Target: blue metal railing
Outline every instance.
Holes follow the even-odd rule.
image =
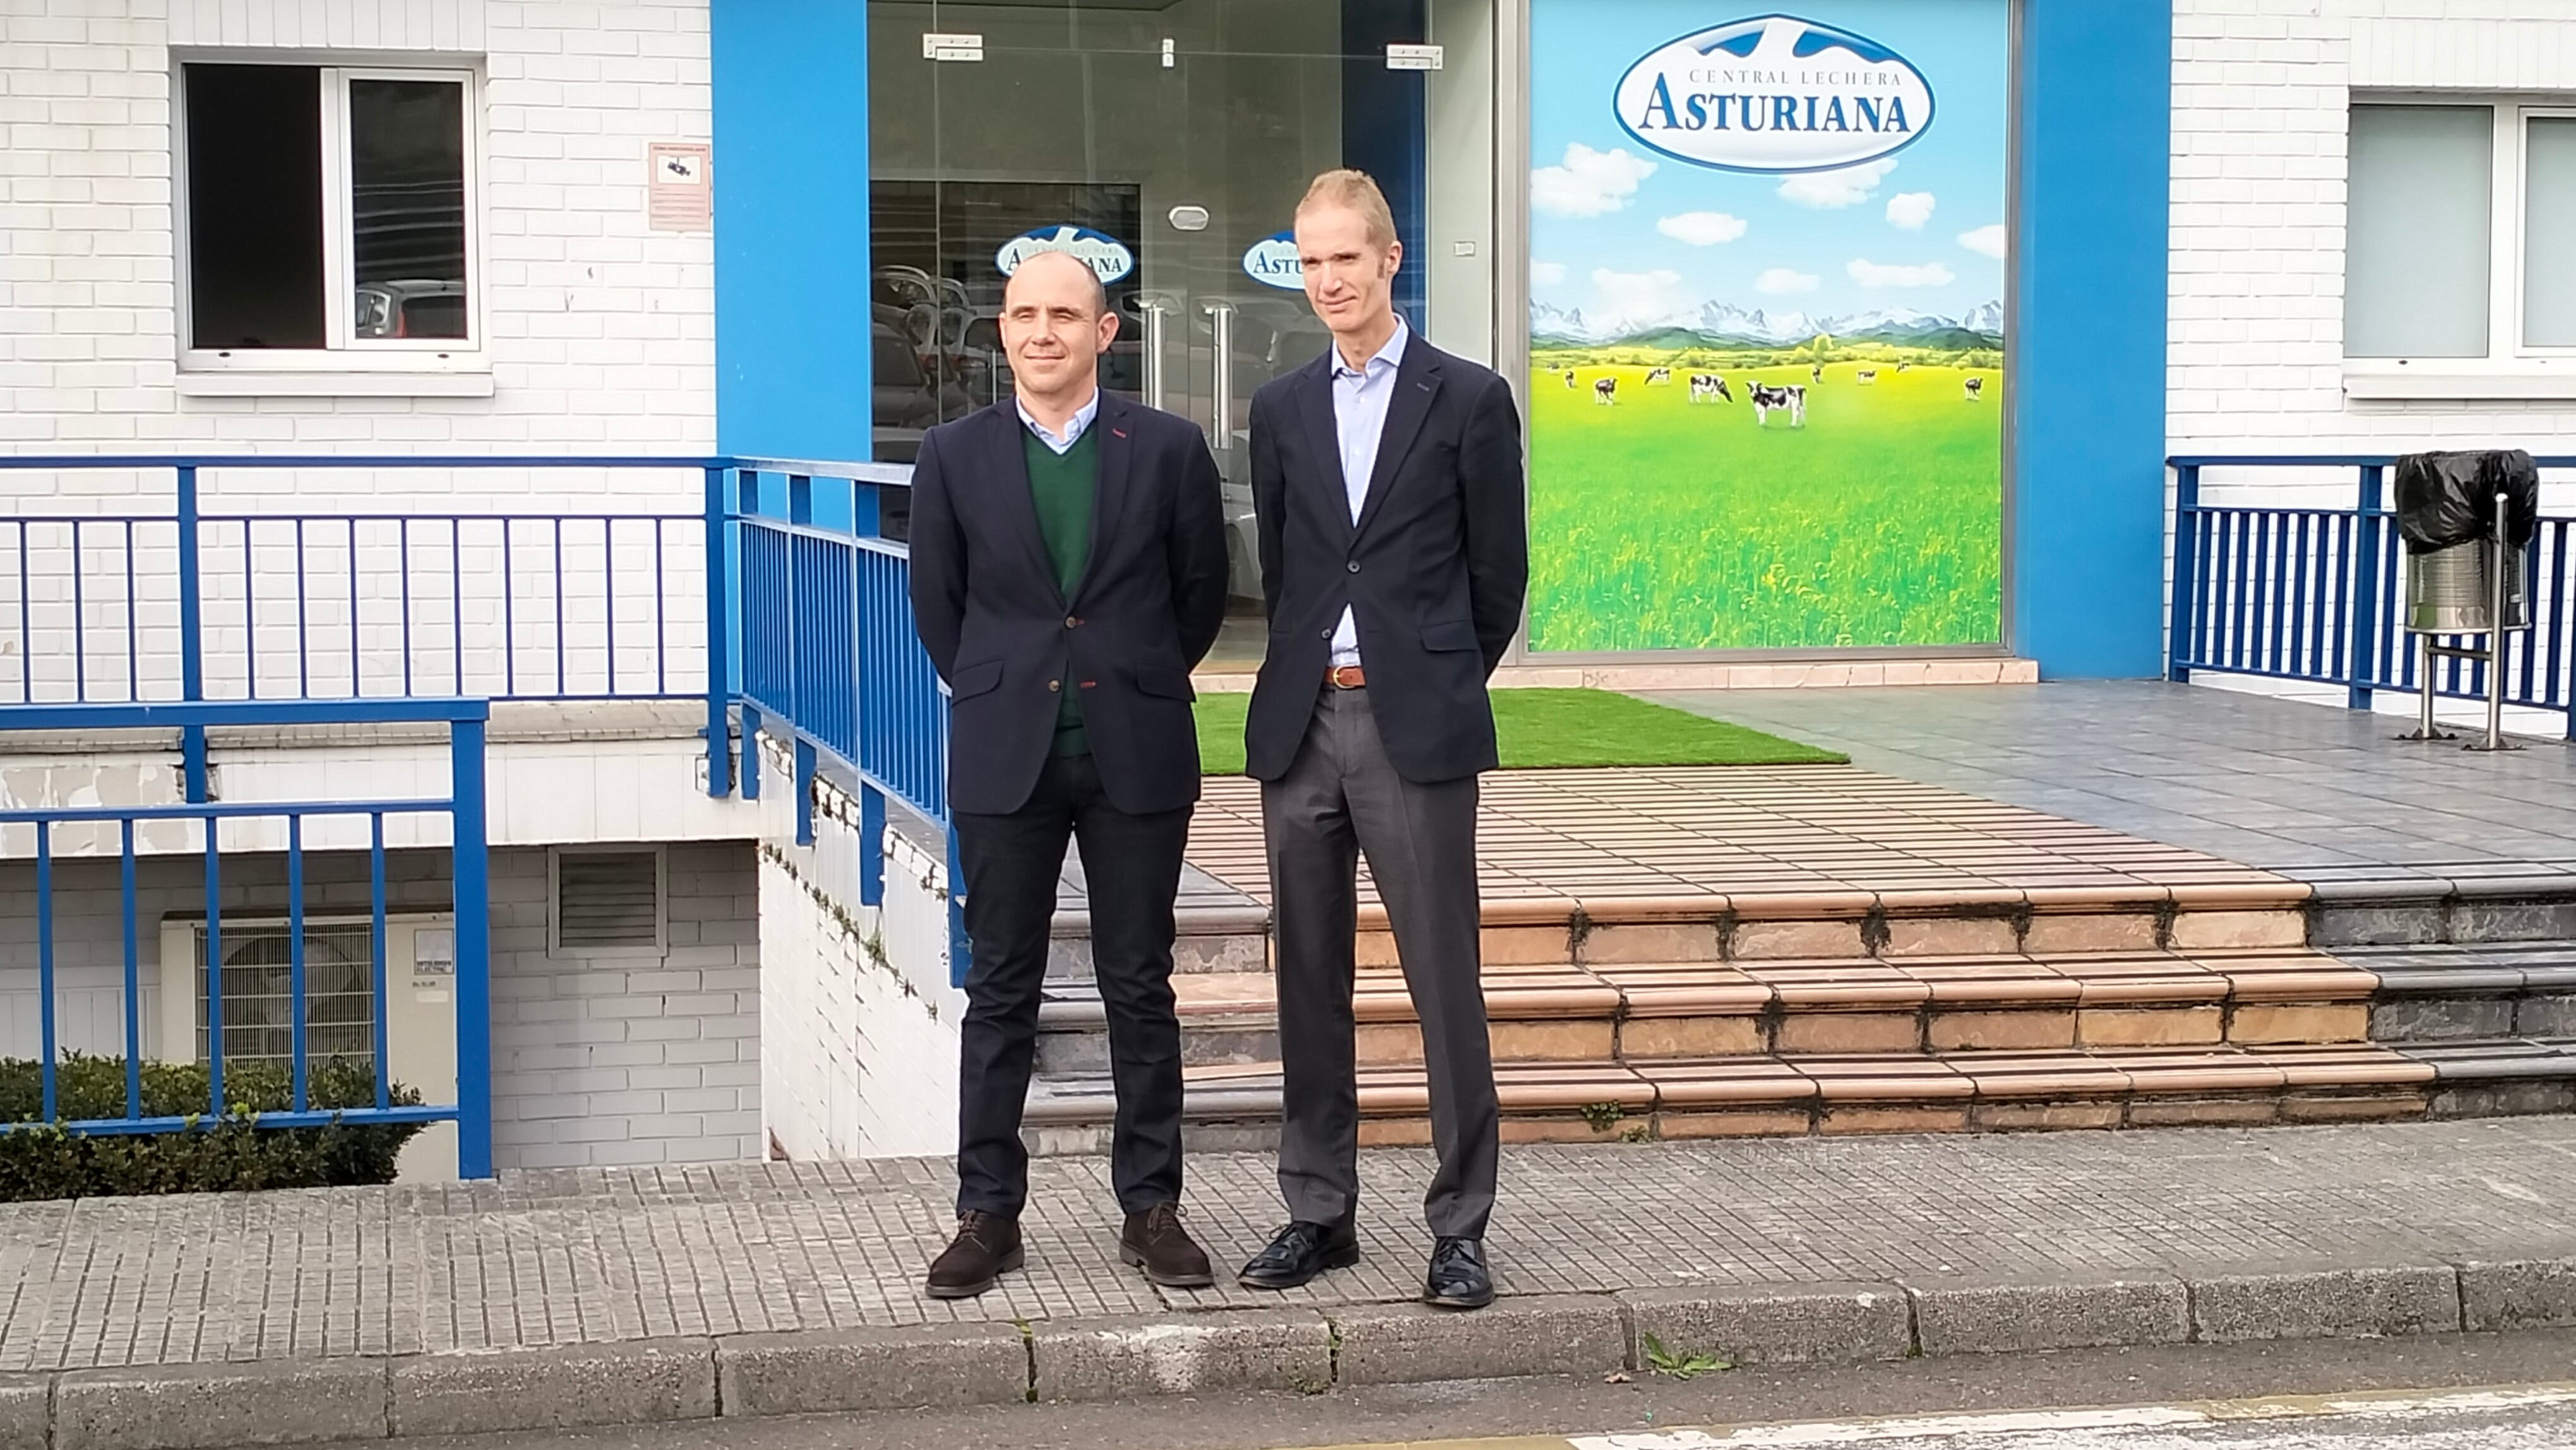
[[[945,691],[915,634],[908,591],[909,551],[882,535],[883,489],[909,479],[900,466],[743,459],[735,470],[727,508],[736,536],[745,796],[759,794],[756,737],[763,728],[778,728],[793,743],[799,843],[811,842],[811,787],[820,753],[829,753],[850,768],[860,788],[861,904],[882,902],[884,810],[890,796],[948,832],[952,981],[962,984],[969,957],[962,924],[962,890],[947,799],[948,716]],[[764,485],[777,479],[784,497],[769,501]]]
[[[417,699],[326,702],[226,702],[15,706],[0,712],[9,729],[54,730],[411,722],[445,722],[450,732],[450,793],[444,798],[313,802],[243,802],[0,810],[0,843],[23,843],[33,862],[43,1119],[55,1120],[59,1102],[57,875],[69,854],[57,847],[80,826],[115,832],[123,933],[120,993],[125,1080],[124,1115],[62,1122],[72,1132],[118,1134],[180,1132],[199,1126],[191,1117],[145,1115],[137,897],[137,828],[172,822],[194,825],[202,837],[206,960],[204,1022],[209,1117],[226,1116],[225,1059],[238,1030],[227,1030],[224,997],[224,835],[266,822],[283,822],[286,881],[289,1110],[258,1115],[262,1127],[455,1122],[460,1177],[489,1178],[493,1174],[489,1010],[489,894],[484,752],[488,704],[480,700]],[[450,824],[455,951],[454,984],[456,1091],[451,1103],[393,1103],[388,1037],[386,822],[403,817],[444,817]],[[369,866],[373,1105],[331,1106],[312,1103],[304,866],[312,823],[365,821]],[[161,991],[190,991],[184,965],[163,959]],[[180,1057],[183,1045],[164,1042],[162,1056]]]
[[[2352,709],[2368,709],[2376,691],[2416,693],[2422,662],[2405,629],[2399,558],[2403,550],[2385,492],[2394,457],[2201,455],[2169,458],[2175,479],[2175,515],[2171,540],[2167,675],[2180,682],[2201,671],[2343,686]],[[2523,562],[2533,628],[2507,632],[2504,662],[2506,703],[2567,713],[2570,739],[2576,734],[2576,554],[2576,518],[2543,516]],[[2214,506],[2201,500],[2205,469],[2280,471],[2349,470],[2356,486],[2349,507]],[[2438,696],[2485,698],[2486,664],[2457,657],[2437,660],[2431,687]],[[2536,458],[2543,469],[2576,469],[2576,457]],[[2459,645],[2465,637],[2442,636],[2438,642]]]
[[[758,737],[765,727],[793,742],[800,841],[811,841],[811,788],[820,752],[846,763],[860,784],[863,903],[882,901],[882,826],[888,796],[946,828],[947,715],[943,690],[913,634],[905,546],[882,535],[881,489],[909,482],[904,466],[724,457],[131,455],[0,456],[6,470],[169,472],[175,482],[168,514],[0,516],[0,661],[19,659],[15,680],[0,668],[0,729],[38,703],[405,698],[431,690],[509,700],[704,698],[710,795],[734,793],[733,715],[741,710],[741,794],[759,795]],[[700,513],[206,512],[200,475],[241,470],[498,470],[697,470],[705,489]],[[208,798],[204,726],[182,725],[186,800]],[[693,660],[678,638],[692,582],[703,602],[703,655]],[[952,889],[952,972],[962,981],[967,951]]]
[[[427,695],[556,700],[692,698],[709,689],[699,642],[722,631],[722,609],[712,592],[703,624],[684,605],[712,531],[697,512],[207,512],[200,482],[204,474],[288,470],[704,470],[725,460],[645,457],[133,455],[0,455],[0,471],[169,473],[169,512],[122,515],[31,514],[0,517],[0,705],[248,699],[406,698]],[[205,799],[203,730],[182,732],[190,801]]]

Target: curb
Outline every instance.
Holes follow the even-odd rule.
[[[2576,1259],[2431,1262],[2360,1267],[2266,1263],[2028,1278],[1931,1276],[1894,1283],[1829,1283],[1636,1289],[1607,1294],[1509,1296],[1472,1315],[1401,1304],[1184,1312],[1158,1317],[959,1323],[400,1356],[133,1367],[0,1375],[0,1450],[186,1450],[783,1415],[1261,1391],[1319,1393],[1344,1385],[1653,1371],[1646,1336],[1675,1354],[1713,1354],[1735,1364],[1838,1363],[2095,1347],[2499,1331],[2576,1325]]]

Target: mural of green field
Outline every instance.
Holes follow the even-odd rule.
[[[1543,349],[1532,356],[1530,646],[1537,651],[1860,647],[1996,643],[2000,637],[2002,375],[1991,368],[1957,366],[1957,356],[1897,371],[1897,359],[1827,362],[1819,384],[1804,361],[1738,369],[1722,357],[1613,348]],[[1757,429],[1745,387],[1754,381],[1807,384],[1805,426],[1778,412]],[[1735,401],[1690,403],[1687,377],[1701,370],[1725,377]],[[1615,402],[1597,402],[1594,381],[1616,377]],[[1645,386],[1651,364],[1670,366],[1671,383]],[[1981,378],[1982,397],[1968,399],[1963,382]]]

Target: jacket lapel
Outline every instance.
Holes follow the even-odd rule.
[[[1322,465],[1315,471],[1323,486],[1315,501],[1330,521],[1335,536],[1347,538],[1353,530],[1353,520],[1340,464],[1340,450],[1332,390],[1333,355],[1328,344],[1327,352],[1311,363],[1296,389],[1300,413],[1309,436],[1309,444]]]
[[[1102,391],[1092,428],[1097,431],[1097,475],[1086,558],[1070,603],[1079,601],[1101,571],[1100,566],[1106,548],[1122,516],[1127,496],[1133,450],[1127,402]]]
[[[1419,434],[1440,385],[1439,354],[1417,334],[1409,339],[1397,372],[1364,503],[1353,532],[1363,534],[1380,511],[1397,470]]]
[[[984,410],[988,421],[982,429],[993,483],[1001,497],[991,500],[1006,530],[1019,538],[1025,564],[1061,602],[1063,594],[1053,565],[1047,554],[1037,518],[1025,450],[1025,425],[1020,421],[1014,401],[1007,398]]]

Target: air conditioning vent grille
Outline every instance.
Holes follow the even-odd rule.
[[[660,872],[656,852],[566,852],[557,859],[556,941],[559,947],[567,949],[657,948],[661,941]]]
[[[304,1022],[308,1063],[338,1058],[373,1061],[373,932],[368,925],[307,927],[304,952],[305,993]],[[292,1061],[291,935],[280,927],[266,926],[224,929],[222,987],[225,1061]],[[201,1062],[209,1053],[208,936],[202,925],[196,930],[196,1049]]]

